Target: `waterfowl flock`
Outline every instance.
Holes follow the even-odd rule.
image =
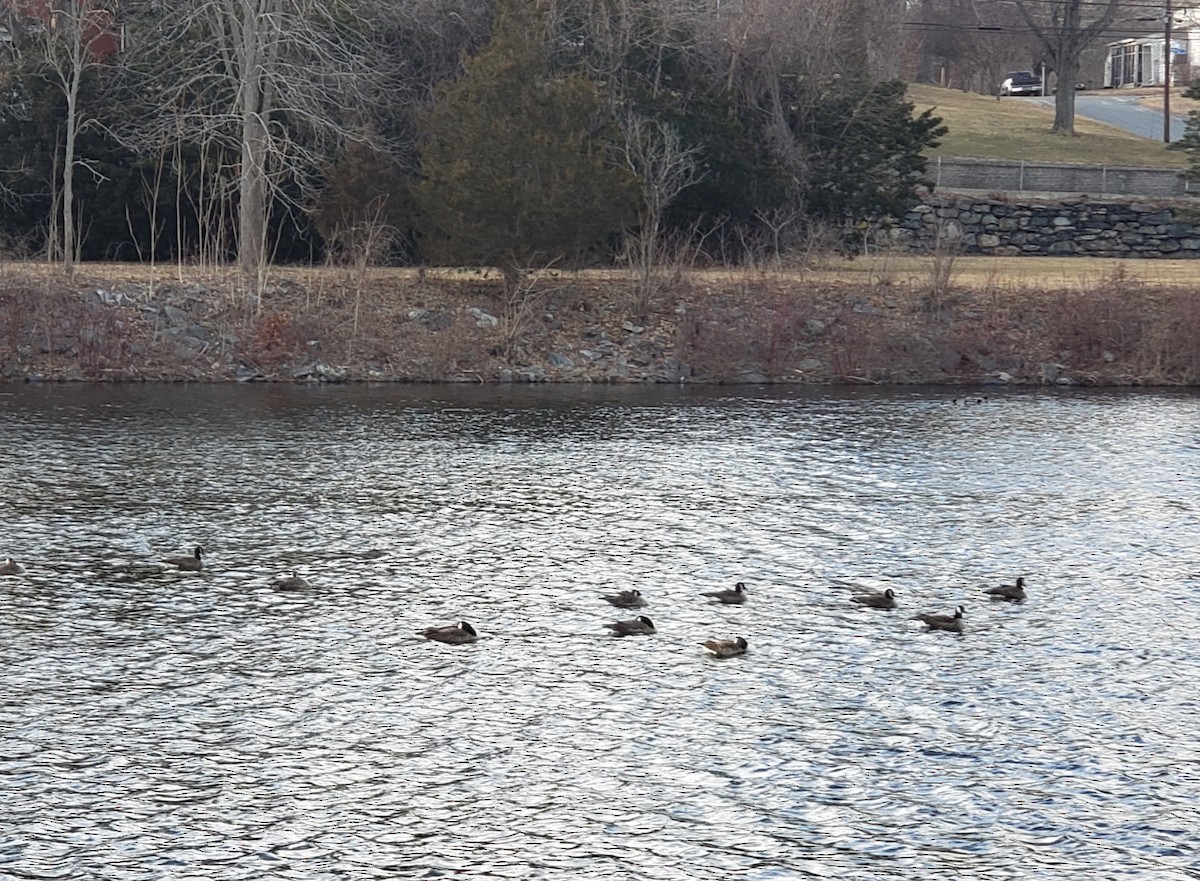
[[[425,639],[452,645],[474,644],[479,634],[469,622],[461,621],[453,625],[429,627],[420,632]],[[930,631],[964,632],[965,606],[960,603],[951,614],[922,612],[912,616],[912,620],[920,620]],[[603,626],[615,637],[655,635],[656,629],[651,618],[643,614],[633,618],[606,622]],[[725,639],[712,638],[699,643],[710,657],[724,659],[740,656],[747,652],[748,642],[743,636]],[[852,594],[850,601],[868,608],[890,611],[900,607],[895,589],[888,588],[882,591]],[[1021,576],[1012,584],[1002,584],[983,589],[982,593],[990,599],[1019,603],[1027,598],[1025,578]],[[204,570],[204,547],[196,546],[191,554],[163,559],[158,562],[184,572],[200,573]],[[632,609],[645,607],[649,602],[639,589],[627,589],[614,594],[601,595],[601,599],[617,608]],[[748,591],[745,582],[737,582],[732,589],[702,592],[703,597],[717,600],[721,604],[741,605],[746,602]],[[296,571],[275,576],[270,583],[273,589],[284,592],[297,592],[311,589],[311,583]],[[9,556],[0,561],[0,576],[19,576],[26,572],[26,567]]]
[[[965,605],[959,604],[951,614],[935,613],[919,613],[913,616],[913,620],[919,620],[930,630],[964,633],[965,627],[964,620],[966,612]],[[898,608],[897,594],[893,589],[889,588],[881,592],[853,594],[850,601],[872,608],[890,610]],[[1004,584],[983,589],[983,594],[991,599],[1005,600],[1013,602],[1022,602],[1026,599],[1025,580],[1023,576],[1017,578],[1015,584]]]

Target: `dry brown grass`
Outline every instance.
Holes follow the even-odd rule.
[[[336,270],[286,269],[274,272],[262,296],[239,289],[234,276],[150,290],[137,267],[88,267],[71,285],[46,270],[0,275],[0,367],[10,379],[34,374],[60,378],[228,379],[247,370],[284,380],[320,361],[355,379],[490,381],[530,373],[562,381],[742,381],[759,377],[780,381],[930,382],[971,383],[1004,373],[1024,382],[1055,381],[1060,371],[1080,383],[1200,384],[1200,263],[1185,261],[1113,261],[1084,258],[960,258],[948,284],[936,288],[927,259],[905,257],[882,279],[866,260],[838,261],[806,272],[718,271],[685,274],[643,318],[628,313],[630,280],[620,273],[561,274],[542,280],[519,327],[506,326],[499,275],[475,272],[379,270],[363,281],[340,278]],[[162,302],[173,302],[209,342],[198,350],[164,316]],[[91,292],[129,287],[139,305],[101,306]],[[575,363],[559,369],[550,363],[557,352]],[[500,319],[494,326],[479,322],[476,309]],[[587,350],[607,352],[603,359],[590,359]]]

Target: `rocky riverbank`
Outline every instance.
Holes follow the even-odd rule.
[[[590,274],[549,278],[521,297],[505,298],[496,278],[383,272],[358,280],[348,275],[316,272],[270,284],[261,293],[247,294],[229,281],[160,282],[80,275],[73,283],[19,274],[0,278],[0,377],[9,381],[764,383],[862,383],[1125,385],[1192,385],[1200,382],[1200,305],[1195,290],[1151,287],[1118,275],[1087,290],[926,288],[918,284],[839,284],[760,274],[697,274],[673,282],[648,308],[636,309],[627,279]]]

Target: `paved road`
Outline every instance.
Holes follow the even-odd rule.
[[[1076,114],[1100,122],[1113,126],[1143,137],[1161,141],[1163,133],[1163,115],[1161,111],[1139,105],[1140,96],[1111,94],[1099,95],[1081,95],[1076,95]],[[1171,141],[1179,139],[1184,133],[1185,117],[1172,114],[1171,121]],[[1053,108],[1054,96],[1033,99]]]

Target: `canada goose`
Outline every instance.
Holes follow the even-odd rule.
[[[744,654],[748,647],[747,641],[740,636],[732,640],[722,640],[712,639],[700,644],[709,652],[712,657],[720,659],[728,658]]]
[[[476,642],[477,634],[474,628],[467,622],[463,621],[455,625],[428,628],[423,631],[423,636],[427,639],[450,644],[466,644]]]
[[[629,608],[642,607],[646,605],[646,601],[639,590],[625,590],[616,594],[603,596],[603,599],[612,605],[623,608]]]
[[[282,591],[300,591],[309,589],[312,585],[294,570],[289,573],[291,574],[278,576],[270,583],[275,590]]]
[[[881,593],[879,592],[851,596],[852,601],[873,608],[889,610],[897,608],[894,589],[889,588]]]
[[[25,568],[10,557],[6,557],[0,565],[0,576],[11,576],[21,574],[25,572]]]
[[[954,632],[963,632],[963,616],[965,612],[964,606],[959,605],[953,615],[948,615],[924,613],[916,615],[914,620],[920,620],[933,630],[944,630]]]
[[[204,552],[202,547],[197,546],[192,555],[169,558],[160,561],[166,564],[178,567],[181,571],[198,572],[203,569],[203,563],[201,557]]]
[[[623,620],[604,624],[605,627],[612,630],[616,636],[637,635],[647,635],[655,633],[654,623],[647,616],[640,616],[635,619]]]
[[[703,596],[715,598],[724,604],[741,604],[745,602],[745,597],[746,585],[742,582],[738,582],[732,590],[726,590],[711,592],[704,592]]]
[[[1023,601],[1026,597],[1025,586],[1023,577],[1018,577],[1014,585],[1005,584],[985,589],[984,593],[995,599],[1014,601]]]

